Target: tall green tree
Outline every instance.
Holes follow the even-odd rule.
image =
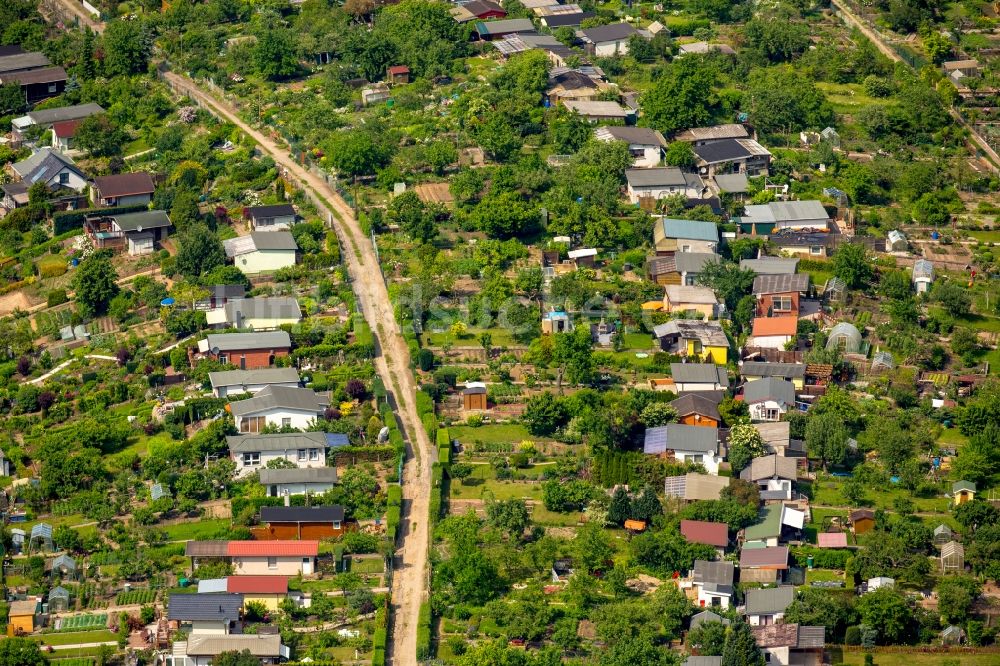
[[[697,278],[699,284],[711,288],[726,305],[727,309],[731,311],[735,310],[740,300],[745,296],[750,294],[756,274],[751,270],[742,269],[735,263],[723,261],[706,262]]]
[[[581,326],[568,333],[557,334],[553,351],[553,359],[560,367],[564,374],[566,380],[571,384],[589,384],[593,377],[594,365],[592,344],[589,327]]]
[[[418,242],[425,243],[431,242],[437,235],[438,229],[432,214],[414,191],[408,190],[392,199],[388,209],[389,218],[394,220],[405,233]]]
[[[74,134],[74,141],[78,147],[87,151],[92,157],[104,157],[120,155],[128,136],[107,114],[96,114],[81,121]]]
[[[910,631],[912,625],[913,609],[902,594],[893,588],[882,587],[876,590],[865,594],[857,601],[857,609],[863,623],[878,631],[878,641],[883,644],[893,644],[902,641]]]
[[[81,263],[74,276],[73,283],[76,301],[81,314],[85,317],[92,317],[101,315],[105,313],[111,301],[119,291],[117,280],[118,276],[109,256],[104,252],[96,252]]]
[[[13,637],[0,640],[0,666],[44,666],[48,663],[41,651],[39,642],[23,637]]]
[[[117,19],[108,23],[103,34],[103,42],[104,58],[103,62],[104,72],[108,77],[129,75],[143,72],[147,69],[152,46],[152,41],[142,20],[134,15],[130,18]]]
[[[262,30],[256,35],[257,39],[253,49],[253,58],[256,69],[261,75],[270,80],[278,80],[286,78],[294,74],[298,68],[296,52],[296,36],[288,29],[271,27]]]
[[[815,416],[808,421],[806,428],[806,443],[809,454],[814,457],[820,459],[824,469],[831,463],[835,465],[842,463],[846,455],[848,432],[842,420],[832,413]]]
[[[700,55],[689,55],[674,62],[667,73],[663,75],[643,97],[643,122],[669,135],[683,129],[705,125],[711,121],[717,105],[717,99],[714,91],[718,78],[714,65]]]
[[[721,666],[765,666],[765,659],[748,624],[740,619],[731,623],[730,630],[723,645]]]
[[[873,278],[873,268],[867,251],[864,245],[852,243],[845,243],[838,247],[834,255],[834,273],[836,277],[844,281],[850,289],[860,289],[866,287]]]
[[[225,264],[225,252],[222,244],[217,235],[202,223],[195,223],[178,238],[179,247],[176,259],[176,265],[179,272],[188,278],[197,278],[203,273],[214,269]]]

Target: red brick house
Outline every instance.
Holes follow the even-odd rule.
[[[809,291],[809,274],[780,274],[778,275],[759,275],[754,279],[752,291],[757,300],[757,315],[762,317],[793,316],[798,316],[800,299]]]
[[[278,331],[220,334],[210,334],[198,343],[199,354],[203,357],[212,358],[220,362],[234,365],[244,370],[266,368],[274,365],[275,359],[289,355],[291,346],[290,335],[285,331]]]

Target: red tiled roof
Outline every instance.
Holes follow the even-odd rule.
[[[818,547],[823,548],[846,548],[848,544],[846,534],[841,532],[836,533],[820,533],[817,535]]]
[[[229,541],[227,548],[227,556],[272,557],[286,556],[291,557],[314,557],[318,555],[318,541]]]
[[[62,138],[68,138],[74,136],[78,126],[82,123],[83,119],[76,119],[74,120],[63,121],[54,123],[52,128],[55,136]]]
[[[391,75],[395,75],[407,73],[408,74],[410,70],[407,66],[403,65],[398,65],[396,66],[392,66],[388,68],[388,73]]]
[[[286,594],[288,590],[288,578],[283,576],[231,576],[227,578],[227,591],[231,593],[258,594]]]
[[[756,337],[776,335],[796,335],[798,319],[794,316],[783,316],[781,317],[761,317],[754,319],[753,326],[752,335]]]
[[[723,548],[729,544],[728,534],[728,525],[721,523],[691,520],[682,520],[680,524],[680,531],[687,541],[693,543],[705,544]]]

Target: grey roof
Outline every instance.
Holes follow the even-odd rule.
[[[535,32],[534,25],[530,19],[522,18],[509,19],[492,21],[479,21],[475,23],[476,29],[481,36],[486,35],[499,35],[511,33],[526,32]]]
[[[279,469],[261,468],[258,473],[260,483],[264,485],[275,484],[308,483],[325,483],[336,484],[338,480],[336,468],[332,467],[315,467],[311,468],[291,468]]]
[[[951,492],[955,493],[963,491],[972,492],[977,492],[977,488],[976,483],[965,480],[960,480],[953,483]]]
[[[222,299],[241,298],[245,296],[246,290],[245,285],[235,284],[227,285],[215,285],[208,287],[212,297],[218,299]]]
[[[755,615],[781,613],[795,600],[795,588],[791,586],[782,586],[777,588],[751,589],[746,592],[746,615]]]
[[[792,480],[797,480],[797,459],[771,454],[753,458],[750,465],[743,469],[740,475],[741,479],[755,482],[766,479],[776,478]]]
[[[829,216],[822,204],[816,200],[794,201],[772,202],[767,204],[751,205],[745,207],[745,216],[756,222],[789,222],[813,220],[828,220]]]
[[[0,73],[0,81],[3,85],[12,84],[19,84],[23,86],[34,84],[50,83],[62,81],[65,82],[68,77],[66,71],[61,67],[55,66],[14,72]]]
[[[666,495],[691,501],[700,500],[718,500],[723,489],[728,486],[730,481],[730,477],[721,477],[705,474],[689,473],[682,476],[666,477],[664,486]]]
[[[297,250],[298,248],[293,236],[290,232],[282,231],[276,232],[254,232],[249,235],[253,240],[254,245],[258,251],[275,250]]]
[[[266,387],[251,398],[230,403],[230,410],[234,417],[238,418],[242,416],[272,409],[282,409],[320,414],[329,403],[328,398],[317,393],[311,389],[271,385]]]
[[[797,270],[799,259],[795,258],[773,257],[761,257],[754,259],[741,259],[739,268],[753,271],[758,275],[794,274]]]
[[[245,386],[265,384],[278,384],[299,383],[299,372],[294,368],[262,368],[254,370],[237,370],[213,372],[209,373],[209,380],[213,388],[235,386]]]
[[[629,185],[633,187],[666,187],[670,186],[702,189],[705,185],[698,174],[684,171],[677,167],[657,167],[655,168],[634,168],[626,170],[626,178]]]
[[[626,23],[617,23],[585,29],[580,31],[586,39],[595,44],[605,42],[627,39],[638,32],[634,27]]]
[[[796,648],[823,648],[825,645],[825,626],[809,626],[799,625],[798,630],[798,640]]]
[[[784,273],[782,274],[771,274],[759,275],[754,279],[752,290],[755,295],[794,292],[804,292],[808,291],[809,285],[809,273],[800,274],[796,273],[789,274]]]
[[[654,327],[654,336],[658,339],[670,336],[677,336],[683,339],[697,339],[707,346],[729,347],[729,341],[721,324],[717,321],[711,320],[707,321],[674,319]]]
[[[156,210],[114,215],[112,218],[120,229],[125,232],[136,232],[146,229],[163,228],[171,226],[171,222],[165,212],[161,210]]]
[[[318,432],[302,432],[298,433],[246,434],[225,437],[231,452],[235,453],[296,450],[301,448],[318,447],[326,447],[328,443],[326,433]]]
[[[81,119],[104,112],[104,109],[99,105],[95,103],[88,103],[86,104],[49,109],[32,111],[26,114],[32,121],[35,125],[49,125],[58,122]]]
[[[949,526],[945,524],[941,524],[935,528],[933,532],[935,536],[940,535],[951,535],[953,532]]]
[[[44,147],[39,150],[24,160],[13,164],[12,169],[21,177],[24,182],[31,184],[41,181],[47,181],[64,168],[68,168],[76,172],[81,178],[85,178],[84,174],[76,167],[73,160],[51,147]]]
[[[288,506],[271,506],[261,507],[260,514],[261,521],[267,523],[277,523],[292,522],[296,523],[315,522],[343,522],[345,514],[344,507],[337,505],[329,506],[312,506],[308,507]]]
[[[737,139],[723,139],[706,144],[693,146],[692,150],[697,157],[707,164],[710,164],[750,158],[753,153],[749,150]]]
[[[242,327],[241,321],[247,319],[302,319],[301,309],[296,298],[290,297],[257,297],[255,298],[242,298],[229,300],[224,307],[226,314],[227,321],[233,323],[238,327]]]
[[[719,615],[711,611],[705,610],[692,616],[690,620],[690,628],[693,629],[702,624],[708,622],[718,622],[726,625],[730,625],[730,620]]]
[[[233,622],[239,620],[239,614],[243,604],[243,594],[197,594],[173,593],[169,595],[168,608],[168,619],[183,621],[208,621]]]
[[[650,258],[647,264],[647,271],[654,276],[675,272],[688,273],[698,273],[710,262],[720,261],[721,257],[714,253],[678,252],[670,256]]]
[[[578,26],[585,20],[594,16],[593,12],[582,12],[578,12],[559,14],[552,14],[541,17],[541,19],[548,28],[553,29],[566,26],[573,27]]]
[[[720,383],[724,385],[728,385],[728,377],[725,373],[725,369],[711,363],[671,363],[671,375],[675,382],[690,383]]]
[[[285,331],[278,331],[241,333],[217,334],[209,334],[206,339],[209,351],[218,348],[221,352],[255,349],[279,349],[292,347],[289,334]]]
[[[189,541],[185,543],[185,556],[190,557],[226,557],[228,552],[228,540],[206,540],[204,541]]]
[[[708,453],[717,453],[719,444],[719,435],[718,428],[673,423],[662,426],[646,429],[644,439],[644,453],[651,454],[663,453],[667,450],[696,451]]]
[[[37,52],[26,52],[17,54],[0,57],[0,74],[19,71],[28,70],[44,67],[49,65],[50,61],[43,53]]]
[[[276,217],[295,216],[295,211],[292,205],[288,204],[279,204],[275,205],[266,205],[250,207],[248,210],[249,215],[254,219],[268,217]]]
[[[745,377],[779,377],[788,379],[805,377],[806,368],[806,364],[786,363],[773,363],[753,361],[747,361],[742,364],[741,371],[741,375]]]
[[[693,581],[707,586],[712,586],[713,591],[726,592],[731,592],[734,579],[735,570],[733,562],[695,560],[693,571]]]
[[[795,401],[795,391],[794,386],[790,381],[775,377],[766,377],[766,378],[749,382],[744,385],[744,401],[748,404],[770,400],[787,405],[792,405]]]
[[[721,666],[722,660],[722,656],[688,656],[681,666]],[[692,628],[696,625],[692,624]]]
[[[745,173],[738,173],[734,174],[718,174],[714,176],[715,182],[721,192],[728,193],[746,193],[749,189],[749,182]]]
[[[625,141],[631,144],[638,145],[650,145],[664,147],[666,144],[665,140],[661,133],[653,129],[633,126],[604,126],[595,130],[595,134],[596,138],[606,140],[614,140]]]
[[[719,238],[718,226],[712,222],[667,218],[663,218],[661,222],[664,235],[666,238],[712,241],[718,242]]]
[[[669,403],[677,412],[680,417],[692,414],[696,414],[709,417],[717,421],[721,421],[721,416],[719,412],[717,403],[713,400],[695,393],[688,393]]]

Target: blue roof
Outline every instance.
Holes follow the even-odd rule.
[[[714,453],[718,451],[718,428],[673,423],[653,428],[649,428],[645,431],[643,452],[647,454],[660,454],[668,450],[695,451],[709,452]]]
[[[664,235],[669,238],[696,240],[713,241],[718,242],[719,238],[718,226],[712,222],[690,220],[670,218],[664,218],[662,221]]]

